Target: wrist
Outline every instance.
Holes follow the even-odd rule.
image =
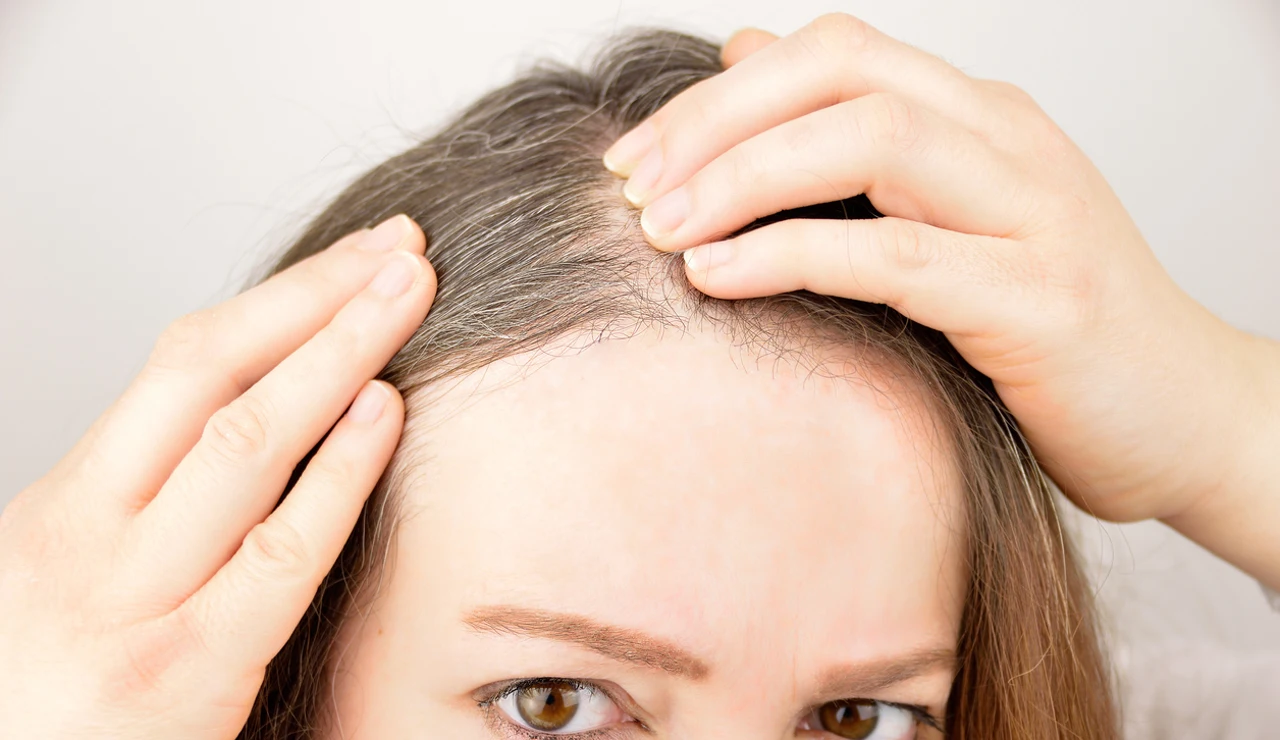
[[[1231,345],[1221,356],[1231,391],[1215,426],[1223,445],[1208,445],[1218,451],[1217,458],[1207,463],[1215,467],[1203,491],[1175,514],[1162,519],[1166,524],[1273,588],[1280,589],[1280,343],[1234,330]]]

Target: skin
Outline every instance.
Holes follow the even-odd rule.
[[[435,293],[434,273],[423,258],[423,233],[405,217],[398,217],[375,230],[354,235],[220,306],[179,320],[162,336],[141,375],[56,468],[13,500],[0,519],[0,664],[22,668],[0,672],[0,736],[31,738],[233,738],[243,725],[267,665],[295,627],[356,521],[359,511],[394,450],[403,424],[403,403],[391,386],[369,381],[420,324]],[[272,512],[294,464],[341,418],[287,501]]]
[[[478,687],[546,676],[594,681],[629,696],[631,714],[603,725],[617,729],[616,737],[836,737],[796,725],[825,701],[858,698],[922,705],[941,717],[955,671],[944,654],[954,653],[965,589],[962,493],[947,449],[938,440],[920,390],[812,377],[780,363],[735,360],[727,342],[702,333],[676,340],[648,338],[609,342],[547,363],[526,379],[518,364],[504,362],[432,404],[407,430],[414,484],[403,493],[409,515],[398,532],[393,571],[363,620],[352,621],[336,686],[340,723],[331,738],[516,738],[516,731],[492,727],[471,697]],[[705,674],[620,661],[629,639],[610,634],[597,649],[527,634],[496,634],[469,624],[468,614],[496,610],[550,610],[649,635],[689,655]],[[830,686],[832,673],[863,680],[879,665],[924,651],[940,657],[910,680],[870,691]],[[653,735],[645,735],[629,718],[641,720]]]
[[[947,335],[973,365],[991,377],[1054,479],[1086,510],[1116,521],[1159,518],[1273,588],[1280,584],[1280,345],[1227,327],[1173,284],[1100,174],[1025,93],[1006,83],[977,80],[848,16],[833,14],[783,39],[752,30],[725,46],[726,72],[684,93],[608,151],[605,164],[624,177],[655,248],[686,250],[692,283],[718,297],[754,296],[800,288],[886,303]],[[404,409],[393,388],[368,382],[426,315],[436,287],[418,227],[401,218],[372,233],[359,233],[222,306],[181,319],[163,336],[142,374],[52,471],[17,496],[0,516],[0,665],[20,667],[0,673],[0,735],[13,737],[230,738],[241,728],[270,657],[283,645],[341,547],[400,434]],[[716,239],[759,212],[834,198],[833,186],[847,196],[864,191],[887,218],[870,222],[778,223],[728,242]],[[269,515],[295,462],[341,417],[342,421],[282,508]],[[392,260],[408,260],[406,292],[393,296],[365,289]],[[707,690],[712,706],[729,706],[730,690]],[[780,719],[781,703],[745,705]],[[697,640],[666,625],[665,639]],[[779,681],[770,668],[757,668],[753,678]],[[668,440],[679,427],[669,424],[653,439]],[[664,220],[658,199],[675,195]],[[373,395],[343,414],[365,388]]]
[[[886,36],[854,17],[833,13],[784,38],[754,30],[737,35],[722,51],[727,71],[682,93],[605,152],[605,165],[628,180],[624,190],[655,248],[684,251],[693,285],[718,298],[742,298],[803,289],[886,304],[944,333],[970,363],[992,379],[1048,473],[1083,510],[1113,521],[1160,519],[1272,587],[1280,590],[1280,485],[1274,451],[1280,447],[1280,343],[1245,334],[1218,319],[1174,284],[1101,174],[1025,92],[1008,83],[972,78],[937,58]],[[865,193],[885,218],[871,221],[783,221],[728,241],[716,239],[764,214]]]

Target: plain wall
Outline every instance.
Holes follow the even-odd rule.
[[[786,33],[829,9],[849,11],[977,76],[1009,79],[1028,90],[1103,170],[1178,283],[1228,322],[1279,339],[1280,203],[1280,6],[1274,0],[1029,2],[1024,0],[858,2],[678,0],[467,3],[315,0],[288,2],[0,2],[0,335],[4,342],[0,379],[0,505],[51,466],[138,371],[156,335],[174,318],[232,295],[269,251],[278,247],[343,184],[536,56],[571,59],[611,30],[633,24],[665,25],[722,38],[739,26],[754,25]],[[1280,620],[1266,610],[1254,583],[1157,524],[1117,527],[1078,523],[1116,638],[1127,643],[1189,640],[1228,652],[1280,651]]]

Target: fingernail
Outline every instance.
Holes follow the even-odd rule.
[[[406,292],[415,281],[421,272],[421,266],[418,259],[414,255],[403,253],[394,257],[382,268],[369,285],[370,290],[385,297],[396,297]]]
[[[660,177],[663,164],[663,157],[661,147],[656,145],[645,157],[628,180],[623,190],[625,196],[634,207],[642,207],[648,194],[657,183]]]
[[[619,139],[604,153],[603,160],[605,167],[614,173],[622,177],[630,175],[636,166],[652,146],[656,137],[656,130],[652,123],[646,121],[633,129]]]
[[[676,231],[688,217],[691,207],[689,194],[687,188],[681,187],[659,198],[643,210],[640,221],[643,230],[652,239],[659,239]]]
[[[401,213],[378,224],[358,245],[359,249],[369,252],[383,252],[392,250],[403,241],[409,232],[409,218]]]
[[[371,424],[379,418],[386,406],[389,396],[389,391],[379,382],[370,382],[365,385],[351,405],[347,414],[352,421],[363,424]]]
[[[698,272],[705,272],[714,267],[722,266],[728,263],[733,255],[733,244],[729,241],[721,241],[695,247],[684,251],[683,256],[688,267],[692,270]]]

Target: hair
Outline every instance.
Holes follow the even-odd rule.
[[[689,286],[679,257],[646,247],[635,216],[620,200],[617,181],[600,163],[604,148],[683,90],[721,71],[718,45],[670,31],[637,31],[614,37],[585,70],[544,62],[478,100],[438,132],[361,176],[332,202],[266,272],[271,275],[327,247],[342,236],[402,212],[419,222],[428,236],[427,256],[438,274],[438,294],[428,318],[380,375],[405,394],[410,425],[434,385],[580,332],[622,339],[647,327],[711,322],[745,344],[806,354],[817,337],[859,349],[859,362],[917,380],[951,442],[964,490],[968,585],[958,642],[957,671],[944,718],[948,737],[963,740],[1119,737],[1116,713],[1087,583],[1061,524],[1051,486],[989,380],[968,365],[942,335],[883,306],[801,292],[730,302],[709,298]],[[241,739],[292,740],[310,737],[332,723],[330,694],[338,630],[379,581],[392,542],[405,444],[378,484],[346,546],[297,629],[271,664]],[[746,228],[783,218],[872,218],[880,215],[862,197],[776,214]]]

